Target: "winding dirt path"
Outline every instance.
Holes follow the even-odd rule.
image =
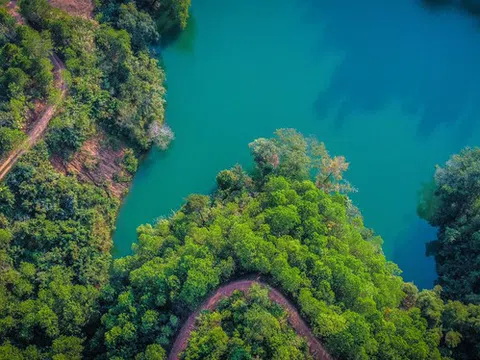
[[[54,115],[57,109],[58,105],[54,104],[47,104],[42,113],[34,115],[38,118],[34,121],[32,129],[27,134],[27,139],[9,154],[7,158],[1,160],[0,165],[0,181],[5,177],[21,156],[30,148],[34,145],[43,134]],[[56,54],[51,54],[50,59],[54,67],[54,82],[55,86],[60,92],[61,99],[63,100],[67,91],[67,87],[62,75],[62,71],[66,67]],[[10,14],[16,19],[18,24],[24,24],[24,20],[19,14],[16,0],[13,0],[8,3],[7,8]]]
[[[290,324],[300,336],[305,337],[310,349],[310,352],[314,359],[323,360],[334,360],[327,352],[316,337],[312,333],[309,327],[301,317],[293,304],[288,300],[277,290],[268,286],[258,278],[255,280],[246,279],[231,282],[217,289],[214,294],[209,297],[196,311],[189,316],[179,332],[176,338],[168,358],[168,360],[178,360],[181,353],[186,349],[191,333],[195,327],[195,319],[199,316],[201,311],[206,310],[213,310],[222,298],[231,296],[234,291],[238,290],[246,292],[254,284],[258,284],[269,289],[269,296],[270,300],[282,306],[286,311],[288,315],[288,320]]]

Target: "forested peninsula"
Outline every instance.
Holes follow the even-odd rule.
[[[213,194],[191,194],[174,214],[140,226],[132,255],[112,259],[112,235],[118,210],[143,155],[154,145],[166,150],[175,136],[165,121],[165,75],[154,45],[170,43],[188,24],[190,0],[98,0],[94,5],[88,1],[2,0],[0,14],[0,167],[5,170],[0,181],[0,359],[134,359],[139,360],[192,359],[480,359],[480,150],[467,148],[437,169],[431,183],[425,186],[418,208],[419,215],[438,228],[438,238],[427,245],[427,253],[435,257],[439,277],[435,288],[422,290],[402,279],[400,269],[383,255],[381,237],[365,226],[361,213],[347,195],[356,190],[343,176],[350,165],[344,157],[331,155],[324,144],[293,129],[278,129],[272,138],[253,139],[249,146],[255,168],[246,172],[239,164],[218,173]]]

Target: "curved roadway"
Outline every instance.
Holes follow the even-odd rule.
[[[254,284],[258,284],[269,289],[269,296],[270,300],[282,306],[286,311],[288,315],[288,320],[290,324],[299,335],[305,338],[309,346],[310,353],[315,359],[322,360],[333,360],[316,337],[312,333],[309,327],[301,317],[294,305],[282,295],[279,291],[256,279],[257,280],[240,280],[231,282],[217,289],[195,312],[190,315],[180,330],[176,338],[167,360],[177,360],[182,352],[186,349],[191,333],[195,327],[195,319],[199,316],[201,311],[206,310],[213,310],[222,298],[231,296],[235,290],[246,291]]]

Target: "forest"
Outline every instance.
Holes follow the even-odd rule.
[[[435,257],[439,277],[435,288],[421,291],[412,283],[404,283],[399,267],[384,257],[381,237],[364,225],[363,217],[347,195],[355,189],[343,176],[350,165],[343,156],[332,156],[323,144],[292,129],[278,129],[272,138],[260,138],[249,144],[254,169],[248,172],[238,165],[217,173],[215,191],[210,195],[191,194],[179,210],[153,224],[140,225],[131,256],[112,259],[112,234],[121,199],[104,183],[80,180],[75,174],[59,172],[53,160],[71,161],[88,141],[102,133],[110,143],[121,144],[125,150],[117,161],[121,171],[117,178],[132,179],[140,157],[154,145],[166,149],[174,134],[165,123],[165,73],[155,57],[153,45],[170,40],[187,25],[190,0],[141,1],[99,0],[92,20],[73,16],[41,0],[20,0],[19,10],[26,23],[21,25],[3,7],[0,11],[0,159],[24,141],[39,104],[59,103],[61,108],[49,125],[44,139],[22,157],[0,184],[0,359],[166,359],[182,323],[219,286],[240,278],[260,275],[293,303],[314,334],[334,359],[480,359],[480,150],[467,148],[453,157],[442,167],[438,167],[418,206],[418,214],[438,229],[438,238],[427,245],[427,253]],[[234,292],[214,309],[201,313],[181,359],[313,359],[303,338],[286,322],[286,310],[268,298],[267,290],[256,286],[247,292]],[[53,85],[51,54],[57,54],[66,65],[63,74],[68,84],[67,96],[62,101]]]
[[[53,46],[52,41],[48,33],[40,33],[29,27],[17,26],[15,20],[9,16],[5,9],[0,9],[0,22],[2,29],[0,36],[0,57],[1,61],[0,70],[0,157],[6,154],[21,142],[26,137],[23,131],[27,126],[27,114],[35,107],[35,101],[53,101],[55,94],[53,86],[52,64],[49,59]]]
[[[207,311],[201,314],[197,321],[196,329],[191,336],[188,346],[182,358],[188,360],[223,357],[236,359],[259,358],[284,359],[313,359],[308,353],[307,343],[291,328],[286,320],[287,315],[284,309],[268,298],[268,289],[262,288],[258,285],[254,285],[248,292],[236,291],[229,298],[224,298],[214,311]]]
[[[155,60],[144,49],[132,50],[132,36],[124,29],[118,30],[107,24],[98,26],[93,22],[77,17],[72,17],[62,11],[52,8],[46,0],[25,0],[20,3],[21,13],[35,29],[52,34],[54,49],[65,62],[69,78],[69,97],[65,102],[65,109],[50,131],[46,141],[53,152],[57,148],[64,157],[79,149],[82,144],[98,127],[115,136],[123,138],[135,149],[144,150],[148,149],[154,141],[162,141],[155,129],[161,127],[164,121],[164,73]]]
[[[433,359],[452,358],[465,359],[478,357],[478,306],[443,300],[441,286],[420,292],[412,283],[403,283],[399,268],[386,260],[381,250],[381,239],[363,226],[362,217],[346,196],[328,189],[348,188],[341,175],[347,166],[343,157],[331,157],[323,145],[302,136],[293,130],[279,130],[275,139],[258,139],[250,145],[257,167],[252,177],[238,167],[220,172],[217,176],[218,189],[214,196],[191,195],[182,209],[170,218],[160,220],[155,226],[145,225],[139,228],[135,254],[115,261],[107,294],[103,300],[106,311],[102,318],[102,325],[91,344],[98,349],[102,340],[108,358],[140,358],[155,343],[168,347],[178,326],[178,320],[196,308],[204,297],[222,283],[245,274],[258,273],[270,278],[272,284],[293,299],[317,336],[334,357],[344,359]],[[316,182],[310,180],[309,174],[317,170]]]
[[[428,244],[428,253],[434,256],[437,264],[438,282],[443,288],[445,297],[449,299],[457,299],[469,303],[480,304],[480,249],[479,245],[480,237],[480,181],[480,148],[467,148],[450,158],[444,167],[437,167],[432,183],[427,186],[422,201],[419,206],[419,214],[433,225],[438,228],[438,239]]]
[[[51,164],[55,155],[67,162],[75,155],[86,141],[101,133],[111,142],[125,144],[124,157],[118,159],[121,176],[128,179],[136,170],[138,156],[154,144],[166,147],[171,137],[164,124],[164,75],[162,69],[145,46],[137,47],[132,29],[121,29],[108,22],[101,23],[69,15],[41,0],[19,1],[19,11],[27,24],[19,23],[4,8],[0,8],[0,55],[3,61],[0,67],[1,96],[0,159],[21,143],[35,117],[35,109],[45,103],[61,102],[53,85],[51,55],[55,52],[65,64],[63,75],[68,84],[68,93],[50,124],[43,140],[21,158],[0,185],[0,358],[5,359],[46,359],[81,358],[84,344],[98,316],[98,302],[102,287],[108,283],[111,264],[112,232],[120,201],[105,184],[81,181],[73,174],[64,174]],[[147,12],[137,11],[137,15],[154,24]],[[154,36],[147,44],[159,40]],[[135,4],[129,4],[130,9],[136,9]]]

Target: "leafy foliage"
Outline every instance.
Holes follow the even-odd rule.
[[[276,137],[272,139],[267,139],[261,138],[256,140],[249,145],[260,175],[263,176],[273,173],[284,176],[292,176],[293,173],[298,179],[309,179],[312,172],[316,172],[316,186],[327,192],[350,192],[355,190],[347,181],[343,179],[343,173],[348,170],[349,164],[343,156],[339,156],[331,157],[323,144],[312,138],[305,139],[302,135],[298,133],[293,129],[280,129],[275,133]]]
[[[86,326],[93,321],[100,287],[108,281],[108,272],[111,260],[111,231],[118,206],[118,202],[105,196],[104,191],[94,186],[80,183],[73,177],[66,177],[55,172],[48,159],[49,155],[45,146],[39,145],[35,150],[24,156],[7,177],[6,182],[0,186],[0,325],[0,358],[59,358],[65,357],[79,359],[82,353]]]
[[[132,47],[136,50],[143,50],[149,45],[157,43],[160,38],[155,22],[147,12],[138,10],[135,2],[130,2],[124,3],[112,1],[101,1],[99,8],[99,17],[102,22],[112,24],[116,29],[125,30],[131,35]]]
[[[0,8],[0,59],[0,94],[0,155],[10,150],[24,139],[23,129],[27,112],[34,100],[50,100],[54,97],[52,66],[49,57],[54,50],[62,59],[67,69],[62,76],[68,81],[69,92],[60,112],[50,124],[45,144],[39,144],[19,161],[0,186],[0,359],[79,359],[84,357],[85,341],[99,322],[98,303],[102,287],[108,284],[111,261],[111,235],[119,203],[100,185],[81,184],[75,177],[61,175],[54,170],[48,159],[54,152],[68,159],[101,127],[113,136],[129,142],[133,149],[127,148],[121,161],[122,169],[131,176],[137,169],[136,152],[148,149],[157,140],[149,133],[152,126],[162,127],[164,122],[164,74],[157,62],[145,51],[146,43],[154,40],[157,35],[147,14],[138,12],[131,6],[120,7],[119,30],[72,16],[51,7],[45,0],[24,0],[19,2],[23,16],[35,30],[27,26],[17,26],[12,18]],[[152,359],[162,355],[163,349],[152,343],[138,359]]]
[[[480,304],[480,163],[480,149],[465,148],[460,154],[452,156],[444,167],[437,167],[434,178],[433,186],[419,207],[419,213],[434,226],[438,227],[438,239],[428,244],[428,253],[435,256],[439,283],[443,288],[443,295],[449,299]]]
[[[185,29],[188,19],[191,0],[100,0],[98,10],[101,14],[100,18],[104,21],[110,22],[118,28],[122,29],[130,28],[134,38],[141,34],[146,35],[146,39],[150,41],[158,40],[158,35],[151,36],[155,34],[151,31],[153,20],[160,34],[165,34],[173,31]],[[129,14],[124,13],[128,8]],[[136,44],[140,44],[135,41]]]
[[[164,73],[156,61],[145,51],[135,52],[132,48],[130,31],[141,32],[132,34],[136,41],[140,38],[147,40],[144,36],[153,31],[138,23],[140,30],[132,27],[135,20],[125,18],[127,13],[135,17],[137,13],[131,13],[127,7],[122,12],[126,30],[116,30],[106,24],[100,26],[88,20],[77,17],[72,17],[62,11],[52,8],[45,0],[21,0],[21,12],[35,27],[51,32],[55,50],[64,61],[69,74],[69,98],[66,102],[65,110],[53,124],[48,140],[51,151],[59,151],[62,156],[67,157],[77,151],[81,145],[95,130],[95,125],[101,126],[113,136],[122,137],[138,150],[146,150],[157,140],[151,137],[149,130],[154,123],[160,126],[164,123]]]
[[[0,67],[0,156],[4,155],[20,143],[24,138],[23,130],[26,124],[27,115],[34,105],[33,100],[48,100],[52,98],[53,86],[52,64],[49,59],[52,48],[52,43],[48,32],[40,33],[26,26],[17,26],[15,21],[5,10],[0,8]]]
[[[20,130],[7,127],[0,127],[0,155],[7,154],[17,146],[21,144],[26,137],[25,133]]]
[[[412,285],[404,285],[396,265],[386,261],[372,232],[365,229],[358,213],[350,211],[350,203],[344,195],[330,193],[307,178],[311,164],[323,159],[309,156],[305,147],[297,148],[294,144],[303,144],[305,140],[298,132],[284,130],[279,132],[283,149],[278,165],[264,173],[264,162],[258,162],[260,176],[252,179],[238,167],[218,174],[219,190],[213,198],[199,195],[190,196],[184,206],[170,218],[160,220],[155,226],[145,225],[138,229],[138,244],[134,245],[135,254],[115,261],[110,282],[103,294],[102,328],[91,342],[92,350],[106,346],[106,357],[132,358],[143,355],[150,345],[159,345],[167,349],[178,326],[178,320],[196,308],[205,296],[221,284],[237,276],[253,272],[263,274],[292,298],[310,324],[314,334],[320,338],[335,357],[345,359],[440,359],[447,350],[438,347],[445,342],[456,343],[461,338],[452,332],[446,337],[441,328],[444,309],[443,301],[437,294],[421,293]],[[204,344],[221,351],[229,338],[228,334]]]
[[[192,360],[209,358],[213,360],[226,359],[282,359],[286,360],[293,359],[311,359],[305,340],[298,336],[288,323],[286,311],[278,305],[271,302],[268,296],[268,290],[255,285],[246,293],[235,291],[230,298],[225,298],[214,311],[203,312],[197,319],[195,331],[192,332],[188,345],[182,356],[184,360]]]
[[[348,198],[334,190],[345,190],[342,173],[346,168],[346,160],[330,156],[323,145],[307,139],[293,130],[279,130],[275,138],[254,142],[251,148],[258,167],[252,178],[238,166],[217,175],[218,190],[213,196],[191,195],[181,209],[169,218],[160,220],[155,226],[140,226],[134,255],[115,260],[111,269],[111,232],[118,203],[99,187],[80,183],[74,178],[56,173],[50,164],[47,147],[41,144],[21,160],[0,187],[0,358],[113,358],[164,359],[181,320],[199,305],[207,294],[226,281],[252,272],[263,274],[294,301],[316,335],[335,357],[345,359],[468,359],[480,357],[480,306],[442,299],[442,288],[419,292],[413,284],[405,284],[396,265],[387,261],[381,251],[379,238],[363,226],[361,215]],[[233,349],[239,350],[233,356],[267,356],[281,350],[288,358],[303,358],[302,346],[280,320],[282,315],[259,298],[245,300],[253,306],[237,316],[227,308],[242,304],[242,299],[237,299],[204,319],[205,324],[222,324],[215,327],[204,325],[194,337],[185,357],[196,358],[207,348],[220,357]],[[441,188],[447,193],[434,193],[444,204],[455,199],[467,209],[474,208],[476,201],[471,199],[472,192],[462,191],[460,185],[470,182],[470,171],[462,170],[462,181],[452,179],[450,169],[439,172],[438,183],[454,185]],[[123,162],[124,170],[133,174],[137,165],[133,150],[126,150]],[[435,219],[455,219],[462,212],[455,206],[440,211]],[[91,76],[93,72],[82,73],[82,63],[72,56],[72,82],[77,72]],[[458,165],[475,163],[475,155],[467,161],[458,158],[452,168],[458,170]],[[277,322],[281,331],[265,332],[260,339],[255,332],[263,327],[278,329]],[[122,35],[107,29],[106,38],[117,37],[122,48]],[[65,111],[74,111],[79,104],[72,101]],[[309,179],[313,171],[317,171],[317,182]],[[284,347],[276,346],[280,338]]]

